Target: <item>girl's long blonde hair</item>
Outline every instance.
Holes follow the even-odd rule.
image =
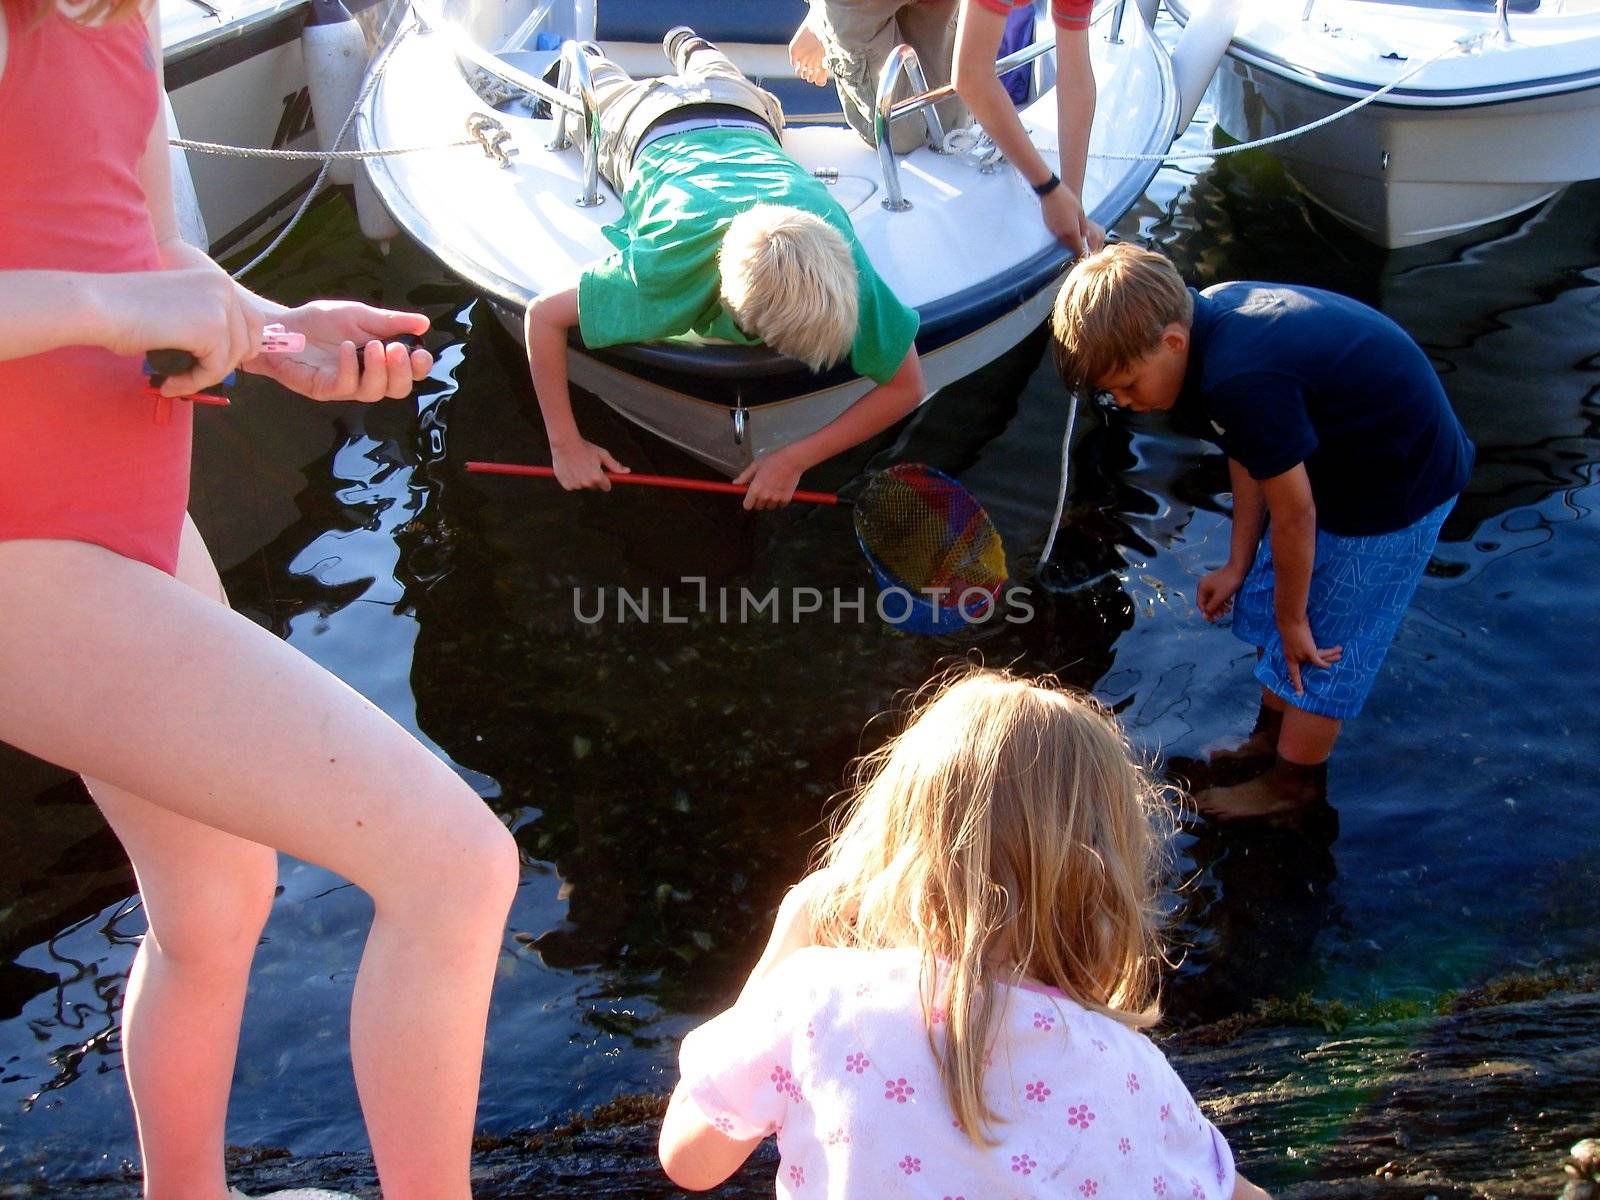
[[[1114,717],[1099,703],[1044,681],[970,668],[936,681],[925,690],[905,730],[857,764],[853,791],[819,857],[824,880],[810,903],[819,943],[870,948],[917,947],[923,952],[923,1003],[933,1049],[954,1115],[975,1143],[991,1144],[992,1113],[984,1098],[984,1061],[997,1013],[997,984],[1026,978],[1058,988],[1078,1004],[1137,1027],[1154,1023],[1160,943],[1155,893],[1167,811],[1157,787],[1136,763]],[[935,1004],[945,1013],[943,1048],[933,1037]]]

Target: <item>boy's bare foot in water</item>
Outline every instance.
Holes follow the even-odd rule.
[[[829,72],[824,60],[825,54],[823,43],[811,26],[811,20],[809,16],[796,31],[789,45],[789,55],[797,77],[818,87],[825,86],[829,80]]]
[[[1194,794],[1193,801],[1200,813],[1222,820],[1256,818],[1299,812],[1323,803],[1326,798],[1326,764],[1302,765],[1280,758],[1261,775],[1234,786],[1209,788]]]

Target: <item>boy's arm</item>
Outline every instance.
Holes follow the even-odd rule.
[[[576,283],[542,293],[530,303],[525,319],[525,340],[532,380],[542,415],[557,479],[565,489],[595,488],[609,492],[611,485],[605,471],[628,473],[630,469],[616,461],[607,450],[582,438],[572,411],[567,370],[567,335],[579,321],[579,287]]]
[[[1197,588],[1196,601],[1205,619],[1214,620],[1228,610],[1232,599],[1252,566],[1265,522],[1266,506],[1260,487],[1239,461],[1229,458],[1228,464],[1233,500],[1229,559],[1224,566],[1203,576]]]
[[[914,410],[925,397],[925,385],[915,347],[910,348],[893,376],[864,395],[836,418],[811,435],[766,454],[744,470],[733,482],[750,486],[743,503],[746,509],[775,509],[788,504],[804,471],[884,430]]]
[[[1284,648],[1288,674],[1297,694],[1303,694],[1301,664],[1324,668],[1333,665],[1342,655],[1342,647],[1318,648],[1311,632],[1306,608],[1315,552],[1316,518],[1309,478],[1302,462],[1286,472],[1258,483],[1271,519],[1270,533],[1275,575],[1275,617]]]

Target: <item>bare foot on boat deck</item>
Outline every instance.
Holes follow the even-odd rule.
[[[1196,808],[1205,815],[1222,820],[1233,820],[1301,813],[1324,803],[1326,798],[1326,764],[1304,765],[1280,759],[1260,775],[1234,786],[1209,788],[1196,793],[1193,797]]]
[[[796,31],[789,45],[789,55],[796,74],[801,79],[821,88],[829,82],[829,72],[824,60],[825,56],[823,44],[811,25],[809,15]]]

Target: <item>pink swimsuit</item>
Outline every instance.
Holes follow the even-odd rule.
[[[0,86],[0,161],[5,164],[0,196],[0,269],[118,273],[157,269],[159,262],[155,236],[137,166],[160,110],[154,56],[144,23],[136,17],[89,29],[58,13],[52,1],[41,23],[5,2],[8,48]],[[172,574],[188,495],[192,417],[188,403],[175,403],[169,421],[157,423],[138,360],[90,347],[70,347],[0,363],[0,540],[43,538],[92,542]]]

